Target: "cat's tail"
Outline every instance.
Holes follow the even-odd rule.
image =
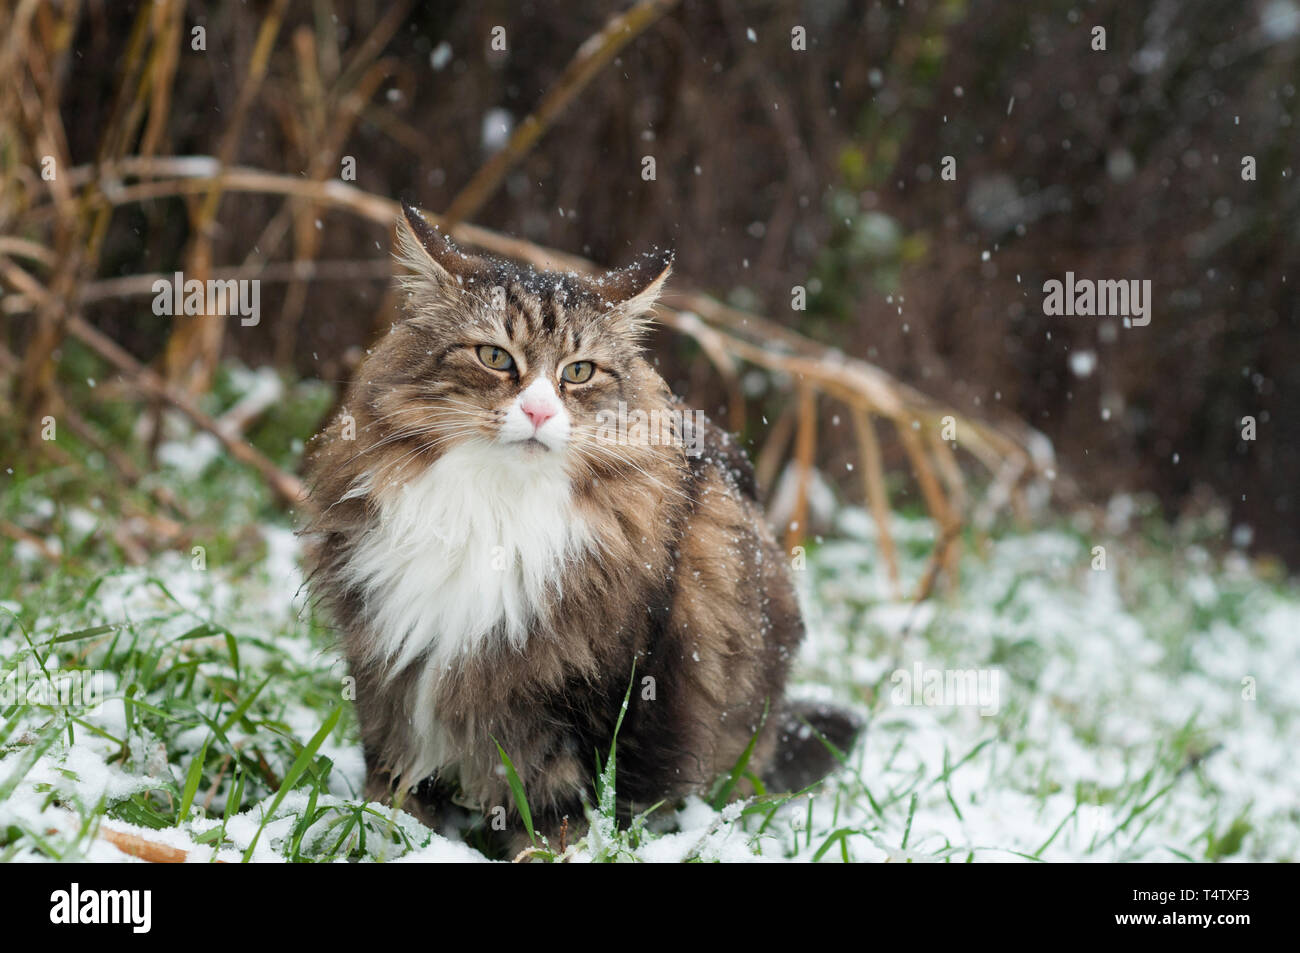
[[[852,749],[863,727],[863,720],[850,711],[823,703],[787,701],[780,713],[775,728],[777,732],[776,750],[762,780],[769,790],[785,792],[799,791],[821,780],[844,761]]]

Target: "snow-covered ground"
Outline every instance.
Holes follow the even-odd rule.
[[[1284,755],[1300,740],[1300,701],[1285,685],[1289,674],[1300,670],[1300,603],[1295,592],[1264,586],[1238,554],[1218,564],[1195,542],[1163,549],[1134,542],[1054,530],[1002,537],[982,556],[965,559],[958,592],[925,605],[905,637],[899,623],[910,610],[861,598],[883,590],[884,579],[868,548],[852,538],[823,546],[812,573],[813,627],[801,680],[863,697],[873,713],[870,733],[854,756],[855,777],[870,790],[880,813],[857,811],[848,823],[877,827],[853,855],[865,858],[944,856],[1007,859],[1020,854],[1051,860],[1295,859],[1300,853],[1300,765]],[[984,674],[983,691],[929,699],[912,687],[918,665],[922,672],[954,670]],[[867,522],[851,512],[844,528],[866,539]],[[1106,569],[1094,569],[1094,545],[1106,544]],[[911,812],[908,850],[900,850]]]
[[[918,607],[891,598],[869,518],[845,508],[834,537],[812,548],[800,573],[810,627],[792,692],[855,706],[870,722],[847,766],[811,796],[730,804],[719,812],[697,798],[631,835],[598,818],[590,838],[569,849],[568,860],[720,860],[1296,860],[1300,849],[1300,699],[1284,681],[1300,669],[1300,589],[1265,579],[1238,553],[1218,559],[1194,541],[1172,536],[1160,544],[1136,531],[1066,527],[1000,534],[964,554],[958,581]],[[101,671],[103,700],[88,707],[0,703],[0,859],[129,859],[95,832],[98,824],[186,851],[190,859],[482,860],[473,847],[429,833],[410,818],[359,800],[364,768],[344,695],[344,668],[301,599],[296,538],[283,526],[263,525],[264,556],[236,572],[171,553],[142,569],[114,571],[69,600],[65,587],[31,622],[32,606],[52,593],[0,604],[0,657],[10,685],[58,682],[58,672]],[[907,592],[921,574],[933,531],[927,521],[899,519],[895,524]],[[298,755],[340,706],[339,724],[303,759]],[[1106,546],[1106,569],[1094,568],[1098,544]]]

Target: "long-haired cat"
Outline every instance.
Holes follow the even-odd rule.
[[[847,750],[858,727],[854,719],[834,710],[788,704],[783,698],[787,672],[804,630],[785,557],[763,520],[749,462],[732,438],[707,422],[696,434],[674,423],[667,440],[607,426],[622,413],[680,422],[681,406],[641,353],[641,340],[670,267],[668,256],[652,256],[600,278],[527,270],[503,261],[464,254],[408,206],[398,246],[406,314],[366,356],[336,418],[316,438],[307,470],[319,516],[312,522],[311,587],[338,624],[353,677],[371,799],[394,798],[432,824],[449,797],[517,818],[497,744],[513,760],[539,830],[553,834],[564,819],[578,828],[630,685],[630,702],[617,738],[617,796],[623,815],[708,788],[735,764],[758,733],[748,766],[775,789],[796,790],[821,778],[836,762],[821,738]]]

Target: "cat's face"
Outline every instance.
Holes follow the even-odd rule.
[[[648,384],[639,339],[670,266],[663,256],[645,259],[640,265],[595,280],[562,273],[524,271],[508,263],[464,255],[408,208],[406,228],[400,229],[399,255],[411,273],[401,281],[408,294],[407,319],[393,329],[398,338],[376,352],[368,362],[376,431],[371,435],[411,452],[435,457],[460,444],[475,442],[506,455],[504,461],[608,460],[620,450],[600,438],[600,419],[637,403]]]
[[[447,409],[443,415],[460,425],[459,433],[515,448],[522,454],[561,452],[592,429],[597,414],[627,396],[622,385],[639,350],[636,340],[607,318],[600,304],[573,288],[572,283],[558,276],[535,275],[524,278],[504,273],[470,276],[452,322],[416,314],[414,328],[424,330],[434,359],[425,380],[429,397]]]

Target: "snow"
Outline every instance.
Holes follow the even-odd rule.
[[[934,614],[911,631],[940,637],[951,665],[964,668],[967,659],[986,660],[996,643],[1033,645],[1014,683],[1001,723],[973,721],[953,709],[910,708],[900,720],[897,710],[877,703],[869,735],[857,755],[860,774],[878,788],[904,782],[911,774],[937,775],[946,748],[953,758],[987,740],[979,754],[948,778],[960,820],[940,788],[921,789],[911,834],[916,844],[945,843],[1035,852],[1074,807],[1074,790],[1114,788],[1157,763],[1159,752],[1192,718],[1206,735],[1204,760],[1176,778],[1164,801],[1150,809],[1140,841],[1129,830],[1098,845],[1068,825],[1041,855],[1048,860],[1174,859],[1163,844],[1190,851],[1191,834],[1245,811],[1268,835],[1252,841],[1257,854],[1293,858],[1300,849],[1300,838],[1290,817],[1300,772],[1277,754],[1300,742],[1300,706],[1281,692],[1250,702],[1242,700],[1240,679],[1251,674],[1295,671],[1300,659],[1300,606],[1262,589],[1254,592],[1239,626],[1217,617],[1198,630],[1187,608],[1161,607],[1161,599],[1173,595],[1202,610],[1232,596],[1205,571],[1189,571],[1178,593],[1143,592],[1143,571],[1120,554],[1109,572],[1091,572],[1085,544],[1058,533],[1043,532],[998,541],[983,565],[962,567],[969,580],[959,604],[934,604]],[[804,660],[809,668],[841,673],[841,685],[867,690],[879,672],[844,666],[842,641],[828,635],[844,624],[832,599],[810,600],[820,617]],[[816,558],[821,567],[833,567],[820,585],[846,589],[843,568],[854,559],[853,543],[830,543]],[[885,641],[899,630],[897,613],[876,607],[855,624],[878,632]],[[1092,814],[1110,836],[1122,822],[1101,803]],[[1060,791],[1040,800],[1026,794],[1047,777]],[[1184,561],[1193,565],[1209,561],[1204,549],[1187,547]],[[1131,508],[1131,500],[1112,506],[1112,518]],[[1181,615],[1161,626],[1161,611]],[[1213,788],[1208,794],[1196,778],[1200,772]],[[897,757],[893,746],[900,736],[904,743]],[[933,654],[938,637],[923,649]]]
[[[768,809],[749,801],[715,811],[699,797],[651,819],[639,844],[598,816],[591,836],[571,847],[566,860],[838,862],[843,856],[865,861],[1018,861],[1034,855],[1053,861],[1172,860],[1204,856],[1209,837],[1222,837],[1239,816],[1249,828],[1233,860],[1293,860],[1300,856],[1300,831],[1294,821],[1300,761],[1286,755],[1300,746],[1300,702],[1285,679],[1300,668],[1300,599],[1293,588],[1261,582],[1240,552],[1221,556],[1190,539],[1155,557],[1143,548],[1144,499],[1117,495],[1096,517],[1077,513],[1069,526],[993,537],[982,554],[965,553],[956,590],[917,606],[892,599],[872,518],[854,507],[836,511],[833,537],[808,549],[808,569],[796,575],[810,628],[789,694],[854,707],[869,723],[847,764],[812,799],[795,798],[762,824]],[[266,553],[253,570],[194,569],[186,553],[162,554],[148,567],[118,571],[103,578],[84,625],[101,622],[165,648],[166,664],[198,651],[202,672],[232,674],[222,634],[181,643],[174,640],[209,620],[235,634],[244,678],[313,678],[331,695],[347,672],[307,625],[297,538],[286,526],[259,526]],[[44,832],[86,860],[127,860],[105,842],[79,840],[80,813],[148,791],[183,788],[187,766],[212,732],[191,718],[161,738],[137,723],[129,731],[120,682],[112,677],[104,700],[79,712],[73,740],[62,730],[0,805],[0,827]],[[319,751],[334,765],[316,803],[327,819],[310,828],[303,849],[327,849],[363,791],[365,766],[352,726],[331,735]],[[477,850],[371,804],[365,859],[434,862],[481,861]],[[259,835],[274,792],[230,819],[220,859],[238,860],[256,835],[255,860],[280,863],[309,794],[290,791]],[[895,703],[891,677],[918,664],[927,670],[998,672],[997,705]],[[219,825],[230,783],[226,778],[204,813],[202,790],[188,821],[172,831],[137,830],[140,836],[188,851],[195,862],[212,859],[215,849],[194,839]],[[936,533],[925,520],[895,519],[890,526],[902,560],[904,593],[914,588]],[[267,689],[278,731],[303,743],[316,732],[329,708]],[[0,752],[0,786],[51,723],[48,710],[32,710]],[[95,662],[106,638],[58,646],[47,661],[51,671]],[[28,649],[17,629],[0,639],[0,659],[19,659]],[[39,641],[70,628],[66,620],[40,617],[31,629]],[[228,728],[233,745],[261,743],[267,729]],[[202,697],[197,707],[211,719],[230,715],[224,699]],[[1107,570],[1092,570],[1092,546],[1107,546]],[[37,850],[23,847],[14,860],[42,859]],[[288,763],[270,764],[281,778]],[[50,807],[51,792],[67,807]]]

